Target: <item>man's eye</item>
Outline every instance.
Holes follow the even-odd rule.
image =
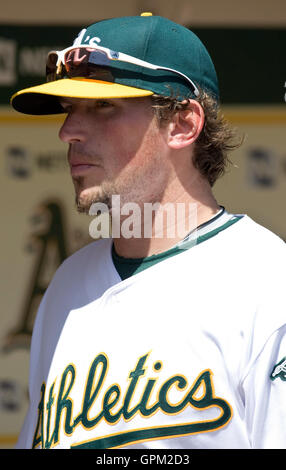
[[[99,99],[96,103],[96,107],[102,108],[103,107],[111,107],[112,105],[112,103],[108,101],[100,100]]]

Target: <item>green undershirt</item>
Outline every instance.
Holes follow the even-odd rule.
[[[234,216],[223,225],[200,236],[200,235],[194,240],[187,241],[179,246],[178,245],[164,252],[143,258],[127,258],[119,256],[115,251],[114,244],[112,246],[112,260],[117,271],[122,280],[126,279],[166,259],[181,253],[184,251],[209,239],[216,235],[241,219],[242,216]]]

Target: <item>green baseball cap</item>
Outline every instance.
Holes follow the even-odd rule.
[[[190,30],[168,19],[148,13],[144,13],[140,16],[114,18],[97,22],[80,31],[72,46],[64,50],[51,53],[50,57],[56,57],[58,62],[53,61],[55,76],[46,83],[21,90],[12,96],[11,103],[14,109],[23,113],[37,115],[63,113],[58,97],[87,98],[95,99],[110,98],[127,98],[148,96],[155,94],[166,96],[174,96],[179,99],[196,98],[200,87],[219,99],[219,92],[216,72],[208,52],[198,37]],[[62,75],[57,75],[58,63],[64,64]]]

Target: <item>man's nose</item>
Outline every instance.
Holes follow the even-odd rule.
[[[59,133],[59,137],[63,142],[68,143],[79,142],[83,141],[84,137],[84,130],[82,125],[82,121],[77,113],[71,113],[66,116],[66,117],[64,122],[60,129]]]

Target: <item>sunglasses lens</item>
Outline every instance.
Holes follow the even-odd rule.
[[[46,71],[47,81],[53,81],[62,78],[67,77],[71,78],[78,77],[90,78],[105,81],[113,82],[114,78],[110,70],[106,66],[110,65],[111,60],[105,52],[89,48],[74,48],[67,51],[64,56],[64,63],[57,67],[58,59],[58,54],[55,52],[51,52],[48,56],[46,67]]]
[[[69,71],[83,64],[90,66],[94,65],[98,65],[109,66],[111,61],[107,55],[106,52],[99,50],[88,48],[75,48],[66,52],[64,59],[65,66],[68,72]]]
[[[74,48],[74,49],[67,51],[64,57],[65,68],[69,77],[77,77],[81,76],[89,78],[96,78],[98,71],[98,66],[109,66],[111,61],[110,60],[105,52],[93,49],[87,48]]]

